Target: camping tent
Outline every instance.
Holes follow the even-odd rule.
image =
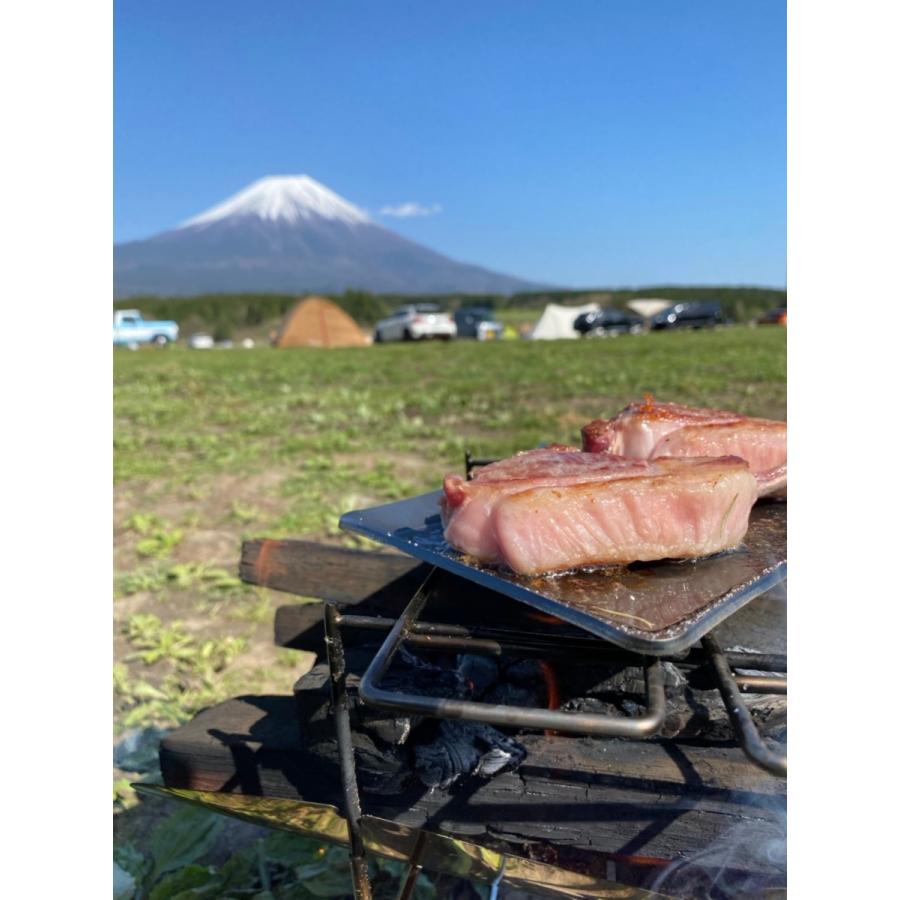
[[[335,304],[326,299],[318,297],[309,297],[296,304],[286,316],[274,342],[276,347],[346,347],[367,345],[370,341],[352,318]]]
[[[673,305],[673,301],[662,299],[636,299],[629,301],[626,305],[632,310],[645,318],[649,318],[666,309]]]
[[[531,336],[534,340],[549,340],[563,338],[579,338],[579,333],[574,330],[574,320],[583,313],[593,311],[598,308],[598,304],[594,303],[581,306],[565,306],[549,303],[546,307]]]

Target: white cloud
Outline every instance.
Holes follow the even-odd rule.
[[[411,201],[392,206],[388,205],[381,208],[379,212],[381,216],[402,218],[431,216],[442,212],[442,206],[436,203],[429,206],[423,205],[415,201]]]

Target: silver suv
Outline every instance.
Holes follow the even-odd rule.
[[[457,337],[457,327],[453,319],[435,303],[420,303],[402,306],[396,310],[389,317],[378,322],[374,330],[374,342],[381,342],[407,340],[418,340],[432,338],[447,340]]]

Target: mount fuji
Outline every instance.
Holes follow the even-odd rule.
[[[173,228],[147,239],[118,244],[114,248],[114,297],[145,295],[171,296],[221,292],[337,292],[352,288],[384,293],[511,293],[541,286],[473,265],[457,262],[378,225],[362,210],[306,175],[264,177],[221,203]]]

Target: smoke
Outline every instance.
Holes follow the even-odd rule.
[[[650,888],[667,896],[689,900],[752,900],[786,887],[787,847],[787,820],[785,807],[775,797],[764,803],[767,818],[740,821],[701,851],[673,863],[657,875]]]

